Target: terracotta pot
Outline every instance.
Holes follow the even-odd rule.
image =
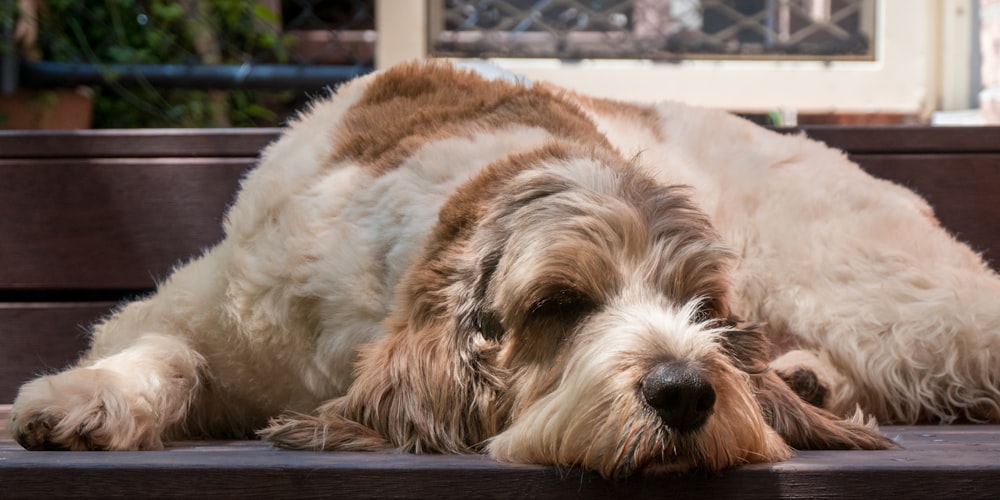
[[[85,129],[91,127],[93,114],[93,94],[90,88],[81,87],[76,89],[42,90],[21,90],[9,95],[0,95],[0,129]]]

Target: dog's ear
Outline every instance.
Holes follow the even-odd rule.
[[[892,441],[880,433],[873,419],[865,420],[864,414],[859,410],[848,418],[840,418],[825,410],[805,403],[773,370],[750,376],[757,389],[757,397],[765,419],[791,447],[798,449],[849,449],[860,450],[889,449],[897,446]]]
[[[791,447],[799,449],[885,449],[894,447],[893,442],[880,434],[873,420],[866,421],[860,412],[848,419],[838,417],[827,411],[807,403],[767,366],[772,352],[765,325],[742,325],[722,333],[720,342],[736,366],[750,375],[751,383],[755,385],[756,395],[765,419]],[[732,324],[737,324],[739,320],[729,319]]]
[[[745,372],[752,374],[762,373],[768,369],[768,363],[771,349],[771,345],[763,328],[758,325],[743,325],[739,328],[734,327],[740,320],[731,318],[726,321],[735,328],[723,331],[720,337],[720,342],[724,350],[736,367]]]
[[[341,408],[344,398],[337,398],[319,407],[313,415],[289,413],[270,420],[268,427],[256,432],[259,437],[283,448],[302,450],[376,451],[391,448],[391,444],[372,429],[343,417]]]
[[[432,318],[417,329],[411,327],[418,322],[389,324],[390,334],[362,349],[356,369],[357,377],[344,396],[320,407],[313,416],[289,415],[275,420],[259,435],[284,448],[354,451],[394,448],[417,453],[468,453],[476,451],[483,441],[496,434],[504,418],[500,413],[499,392],[503,379],[494,367],[497,345],[478,336],[456,331],[459,321],[442,317]]]

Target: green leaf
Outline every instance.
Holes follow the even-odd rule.
[[[279,16],[272,9],[261,3],[254,3],[253,8],[253,13],[258,19],[267,23],[277,25],[280,21]]]

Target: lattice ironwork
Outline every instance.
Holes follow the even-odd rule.
[[[617,58],[671,60],[706,58],[741,59],[869,59],[873,57],[875,0],[432,0],[430,37],[433,55],[459,57],[526,57],[571,59],[594,58]]]

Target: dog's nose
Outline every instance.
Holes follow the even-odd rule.
[[[704,424],[712,412],[717,398],[713,387],[696,369],[682,361],[672,361],[658,364],[652,368],[643,380],[641,386],[642,395],[648,405],[655,410],[665,425],[676,431],[685,432],[696,430]]]

